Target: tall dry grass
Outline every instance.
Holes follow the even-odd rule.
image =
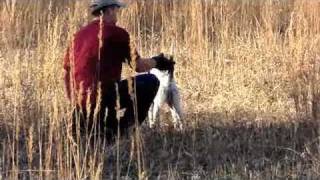
[[[113,179],[117,178],[146,179],[212,179],[216,178],[245,179],[266,179],[293,178],[318,179],[320,167],[318,129],[320,91],[319,90],[320,39],[320,5],[318,1],[302,0],[267,1],[259,0],[226,1],[200,0],[149,0],[131,1],[129,7],[122,11],[119,24],[129,30],[142,56],[150,56],[160,52],[173,54],[177,63],[176,78],[183,96],[183,103],[186,114],[186,128],[184,132],[176,132],[167,127],[169,117],[167,112],[163,112],[162,120],[164,127],[155,131],[142,126],[139,144],[129,138],[122,140],[116,146],[107,146],[100,142],[93,148],[85,142],[72,142],[64,123],[72,110],[66,99],[63,86],[62,57],[74,33],[91,19],[88,9],[88,1],[8,0],[0,2],[0,135],[1,139],[0,154],[0,179]]]

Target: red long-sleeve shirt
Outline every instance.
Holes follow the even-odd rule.
[[[102,46],[100,49],[99,46],[100,20],[95,20],[83,28],[75,34],[73,42],[67,50],[64,60],[64,68],[66,73],[65,78],[65,84],[69,99],[75,99],[77,104],[85,108],[88,97],[90,103],[95,104],[97,92],[97,85],[100,80],[102,90],[103,92],[107,86],[115,81],[120,80],[121,76],[122,64],[126,59],[130,62],[130,54],[129,35],[127,31],[111,23],[104,23],[102,27]],[[99,58],[99,52],[100,54],[100,61]]]

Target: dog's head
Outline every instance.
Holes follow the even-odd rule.
[[[169,58],[164,56],[165,60],[165,61],[169,62],[167,64],[167,71],[171,74],[175,73],[174,72],[175,61],[173,60],[173,56],[169,56]]]
[[[166,56],[162,53],[157,56],[153,57],[160,65],[160,67],[158,69],[161,71],[167,71],[171,74],[173,74],[174,70],[175,61],[173,60],[173,56],[169,56],[169,57]]]

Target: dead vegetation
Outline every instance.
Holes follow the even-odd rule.
[[[174,54],[176,62],[176,79],[182,93],[187,125],[185,132],[175,132],[167,123],[168,113],[163,110],[163,129],[151,130],[143,125],[139,138],[128,137],[115,146],[103,146],[101,142],[93,148],[72,142],[64,124],[71,110],[65,96],[63,85],[62,56],[74,32],[90,20],[86,0],[74,1],[27,0],[21,1],[7,0],[0,2],[0,133],[1,140],[0,151],[0,179],[147,179],[289,179],[318,179],[320,170],[319,141],[319,109],[320,25],[320,5],[318,1],[300,0],[271,1],[255,0],[229,1],[199,0],[150,0],[132,1],[127,9],[122,11],[119,24],[127,29],[131,34],[142,55],[149,56],[162,52]]]

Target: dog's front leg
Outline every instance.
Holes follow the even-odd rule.
[[[148,113],[149,125],[150,128],[154,128],[156,126],[159,119],[159,112],[160,106],[154,101],[151,106]]]
[[[154,128],[155,124],[155,119],[153,118],[154,110],[154,103],[152,103],[148,112],[148,120],[149,126],[150,128]]]

